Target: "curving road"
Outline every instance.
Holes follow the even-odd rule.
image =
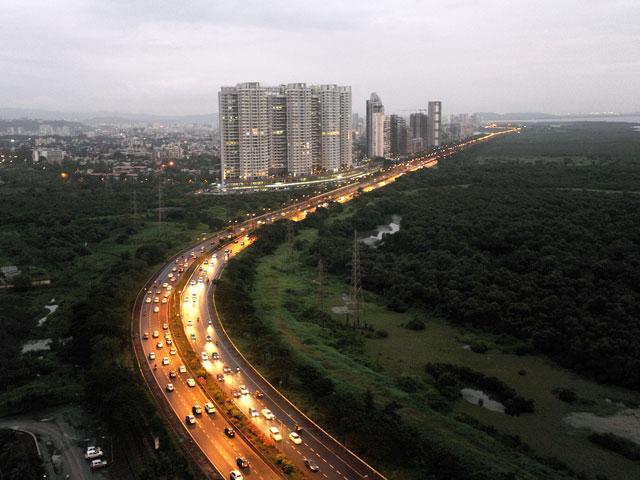
[[[434,166],[442,158],[473,145],[501,135],[517,132],[515,128],[485,135],[419,158],[400,163],[376,176],[369,176],[327,192],[294,203],[278,210],[255,216],[207,239],[173,257],[147,284],[138,296],[134,308],[133,344],[140,370],[158,405],[191,458],[209,478],[229,478],[229,471],[238,469],[235,460],[241,456],[249,460],[251,467],[242,471],[245,478],[267,479],[282,478],[282,474],[264,458],[240,435],[229,439],[222,430],[231,425],[218,413],[197,416],[195,425],[186,426],[185,416],[191,414],[192,405],[213,402],[199,385],[189,386],[186,380],[193,377],[187,368],[185,373],[179,373],[179,365],[185,365],[178,350],[173,352],[165,340],[165,324],[170,324],[169,313],[172,302],[178,302],[184,329],[196,353],[206,352],[208,359],[201,363],[212,376],[224,375],[220,385],[241,411],[269,438],[271,427],[277,427],[283,439],[275,442],[278,448],[311,478],[325,478],[334,480],[385,479],[382,475],[308,418],[270,384],[242,355],[227,335],[215,309],[213,280],[219,277],[228,259],[251,244],[251,232],[262,225],[286,218],[298,220],[319,206],[332,201],[344,202],[363,192],[367,192],[390,183],[403,174]],[[176,285],[182,268],[188,276],[186,285],[179,295],[169,294],[163,284]],[[274,415],[273,419],[250,415],[250,407],[260,412],[267,407]],[[293,443],[288,436],[297,426],[302,427],[300,444]],[[312,472],[306,468],[305,459],[312,459],[318,466],[320,471]],[[245,394],[231,395],[242,386],[246,387]],[[171,371],[176,371],[176,378],[168,378]],[[174,388],[170,393],[166,387],[171,382]],[[256,389],[263,393],[260,399],[255,395]],[[170,365],[161,365],[166,356]],[[215,351],[220,359],[210,359]],[[151,352],[155,354],[155,360],[148,359]],[[192,273],[184,265],[195,267]],[[230,368],[230,373],[223,372],[225,366]],[[153,338],[154,331],[158,331],[158,338]],[[161,303],[166,293],[166,303]]]

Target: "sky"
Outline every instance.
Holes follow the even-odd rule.
[[[216,112],[219,86],[251,81],[272,84],[299,82],[352,85],[354,112],[364,113],[365,101],[373,90],[380,96],[387,112],[403,114],[426,107],[428,100],[442,100],[445,113],[481,111],[571,113],[640,111],[640,0],[324,0],[318,1],[240,0],[0,0],[0,107],[89,112],[102,111],[174,115]]]

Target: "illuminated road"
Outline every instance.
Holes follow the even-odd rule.
[[[250,215],[247,221],[233,224],[227,231],[218,233],[171,259],[139,295],[135,305],[133,339],[137,360],[148,386],[176,434],[185,441],[185,450],[208,477],[214,477],[217,470],[225,479],[236,466],[236,457],[246,457],[251,463],[251,471],[243,471],[245,478],[269,479],[282,477],[249,443],[239,436],[229,439],[222,430],[230,424],[218,413],[198,415],[195,425],[186,427],[185,418],[196,403],[202,406],[211,401],[198,384],[191,388],[186,382],[191,373],[178,373],[178,367],[184,363],[178,351],[172,355],[164,337],[163,323],[170,324],[168,311],[172,301],[180,302],[181,317],[186,335],[199,358],[204,351],[209,358],[216,351],[220,360],[203,360],[203,366],[214,379],[227,365],[233,373],[226,373],[220,386],[228,397],[232,399],[232,390],[245,384],[247,391],[233,400],[241,411],[269,438],[269,427],[278,427],[283,440],[275,442],[279,449],[310,477],[341,480],[364,479],[385,479],[381,474],[341,444],[309,419],[264,379],[244,358],[227,336],[215,310],[211,280],[219,277],[226,262],[225,248],[231,256],[250,244],[248,235],[263,224],[283,219],[300,220],[318,207],[334,201],[343,203],[359,195],[391,183],[404,174],[437,165],[438,160],[468,147],[501,135],[518,132],[516,128],[485,135],[419,158],[397,164],[383,172],[294,203],[281,209],[258,215]],[[162,299],[167,291],[161,284],[174,285],[169,276],[179,276],[178,263],[186,259],[199,265],[191,275],[180,295],[169,295],[164,305]],[[270,409],[275,418],[268,421],[263,415],[251,418],[249,408]],[[288,437],[296,425],[301,426],[301,445],[294,444]],[[304,465],[304,459],[312,459],[319,467],[319,472],[310,472]],[[168,392],[165,385],[171,382],[175,391]],[[169,358],[170,365],[162,366],[163,357]],[[177,371],[177,377],[169,379],[170,370]],[[222,240],[229,242],[214,250],[212,245],[219,245]],[[155,352],[156,360],[148,360],[151,352]],[[265,395],[256,399],[256,389]],[[152,337],[154,331],[159,332],[159,338]],[[159,349],[156,344],[160,341],[164,343]],[[143,339],[145,331],[150,339]]]

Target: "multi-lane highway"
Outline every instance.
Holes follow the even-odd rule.
[[[342,445],[300,411],[252,367],[226,334],[223,324],[215,309],[213,280],[219,277],[228,259],[251,244],[251,230],[283,218],[300,219],[317,207],[331,201],[346,201],[361,193],[386,185],[405,173],[435,165],[439,159],[471,145],[518,130],[513,129],[486,135],[420,158],[401,163],[375,177],[369,177],[294,203],[279,210],[255,216],[207,239],[172,258],[140,292],[134,308],[133,340],[137,359],[144,378],[174,431],[185,442],[186,450],[207,476],[230,478],[232,471],[240,471],[245,478],[278,479],[283,475],[240,434],[231,439],[223,430],[231,426],[220,412],[208,413],[204,404],[214,403],[197,383],[174,343],[170,329],[170,306],[179,311],[184,333],[210,376],[218,381],[222,389],[248,419],[309,477],[341,480],[385,478],[380,473]],[[247,459],[251,468],[239,468],[237,458]],[[177,293],[173,286],[186,281],[181,275],[188,275],[184,288]],[[192,414],[195,404],[202,408],[202,414]],[[189,424],[188,415],[193,415],[195,424]]]

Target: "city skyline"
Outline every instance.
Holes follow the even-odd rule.
[[[364,114],[364,102],[372,90],[384,97],[387,111],[400,113],[426,107],[427,98],[439,98],[447,106],[445,114],[477,111],[514,112],[530,111],[552,113],[629,112],[640,111],[640,101],[634,90],[634,80],[640,72],[640,54],[630,47],[639,41],[640,9],[633,1],[597,2],[539,2],[519,7],[517,13],[495,0],[476,5],[463,2],[402,2],[299,4],[292,8],[283,2],[266,6],[255,2],[230,6],[194,2],[178,7],[166,2],[126,4],[116,1],[90,8],[77,0],[64,0],[53,5],[29,2],[5,6],[0,55],[0,107],[88,112],[99,110],[169,115],[187,115],[214,112],[219,86],[249,80],[271,85],[280,81],[353,85],[354,112]]]

